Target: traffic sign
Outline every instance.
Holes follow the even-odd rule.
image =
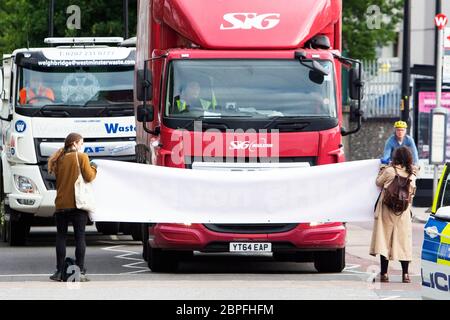
[[[448,19],[446,15],[441,13],[435,16],[435,24],[439,30],[440,30],[444,29],[448,22]]]

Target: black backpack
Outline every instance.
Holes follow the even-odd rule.
[[[408,207],[412,199],[410,189],[411,178],[410,180],[411,173],[408,177],[403,177],[399,176],[395,167],[394,166],[395,174],[394,179],[388,187],[384,189],[385,191],[383,200],[383,204],[393,211],[397,215],[401,215]]]
[[[66,256],[62,273],[62,280],[65,282],[69,281],[74,282],[76,277],[75,278],[75,273],[78,269],[78,267],[77,267],[74,259]],[[72,279],[70,279],[72,275],[73,276]]]

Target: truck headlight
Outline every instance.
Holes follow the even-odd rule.
[[[18,175],[14,175],[14,178],[15,184],[18,190],[23,193],[39,193],[39,192],[34,182],[30,179],[26,177]]]

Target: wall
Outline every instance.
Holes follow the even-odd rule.
[[[351,161],[367,159],[381,158],[383,151],[385,142],[390,135],[393,134],[393,124],[396,119],[368,119],[362,123],[361,129],[356,133],[343,138],[344,150],[347,161]],[[345,127],[347,130],[355,127],[356,123],[349,123],[349,117],[348,113],[344,113],[344,119]]]

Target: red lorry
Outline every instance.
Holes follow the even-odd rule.
[[[340,56],[342,4],[340,0],[226,0],[140,0],[138,4],[139,13],[135,81],[135,109],[137,128],[136,156],[139,163],[188,169],[253,170],[282,167],[309,166],[328,164],[345,161],[341,136],[356,132],[361,126],[361,65],[359,61]],[[341,272],[345,266],[346,224],[339,222],[330,223],[244,224],[169,224],[163,223],[143,225],[143,256],[152,272],[175,271],[180,260],[189,257],[194,251],[207,252],[271,252],[276,260],[304,262],[313,261],[318,272]],[[341,66],[349,69],[349,97],[355,101],[356,128],[350,131],[343,128],[341,78]],[[205,196],[214,196],[214,191],[205,187]]]

